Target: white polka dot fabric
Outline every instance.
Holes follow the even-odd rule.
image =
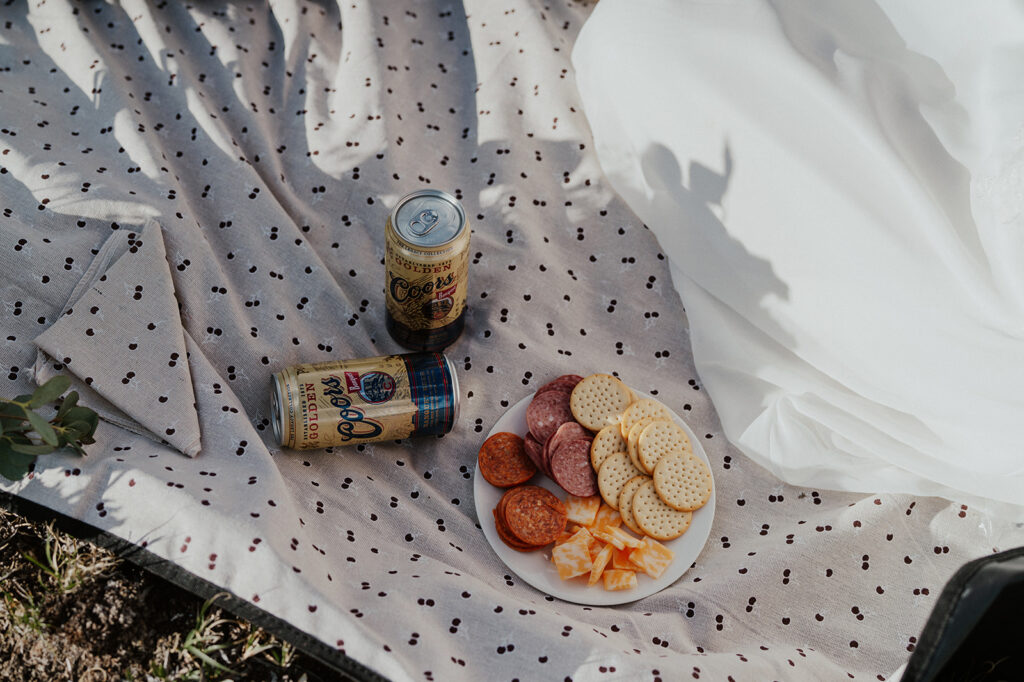
[[[1022,542],[1022,532],[958,504],[906,496],[841,494],[786,486],[728,446],[691,364],[686,319],[657,242],[602,180],[575,89],[568,54],[591,7],[573,2],[372,3],[359,0],[339,3],[73,5],[47,3],[7,14],[0,25],[0,303],[0,392],[15,396],[56,371],[74,375],[85,402],[105,415],[88,456],[54,455],[39,459],[31,476],[2,488],[136,544],[307,632],[345,656],[390,679],[883,679],[905,661],[944,581],[967,559]],[[616,607],[586,607],[555,600],[522,583],[489,549],[474,512],[471,474],[483,435],[508,407],[559,374],[616,371],[631,387],[657,396],[689,421],[711,459],[719,502],[711,538],[697,561],[673,587],[640,602]],[[467,330],[447,352],[458,368],[462,403],[460,423],[447,436],[323,451],[280,451],[269,430],[270,375],[293,364],[398,352],[383,327],[383,219],[397,197],[424,186],[448,190],[463,202],[473,227]]]

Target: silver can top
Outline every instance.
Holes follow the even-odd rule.
[[[284,445],[283,430],[284,415],[282,407],[285,404],[282,398],[282,393],[284,388],[281,375],[275,374],[273,377],[273,390],[271,394],[271,418],[272,428],[275,440],[280,445]]]
[[[408,194],[397,203],[390,216],[392,226],[398,236],[411,245],[430,248],[443,246],[457,237],[466,223],[465,211],[459,202],[449,194],[440,190],[426,189]]]

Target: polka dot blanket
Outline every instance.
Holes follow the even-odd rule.
[[[966,560],[1021,542],[1021,531],[957,503],[908,496],[843,494],[785,486],[727,444],[691,362],[686,318],[658,242],[603,181],[575,88],[569,53],[591,6],[575,2],[346,2],[337,3],[34,3],[6,13],[0,26],[0,303],[0,392],[15,396],[54,373],[71,374],[84,402],[104,416],[88,456],[42,456],[29,477],[2,485],[7,494],[46,507],[137,546],[313,637],[354,677],[420,680],[541,679],[883,679],[905,662],[944,582]],[[526,584],[490,547],[473,504],[474,466],[482,439],[507,409],[558,375],[614,372],[636,390],[656,396],[686,419],[710,458],[718,505],[708,544],[676,583],[643,600],[607,608],[556,600]],[[399,196],[426,186],[448,190],[464,204],[472,226],[467,330],[447,351],[459,374],[460,423],[446,436],[301,452],[280,449],[270,427],[271,374],[296,364],[399,352],[383,326],[384,218]]]

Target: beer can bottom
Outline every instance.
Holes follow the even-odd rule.
[[[386,315],[386,328],[393,339],[399,344],[405,348],[418,351],[439,351],[452,344],[462,334],[465,324],[466,309],[464,308],[458,317],[450,323],[441,327],[425,329],[413,329],[395,319],[388,311]]]

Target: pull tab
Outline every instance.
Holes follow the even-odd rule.
[[[431,209],[425,209],[420,212],[413,218],[409,222],[410,231],[415,235],[421,237],[427,234],[437,226],[439,219],[437,212]]]

